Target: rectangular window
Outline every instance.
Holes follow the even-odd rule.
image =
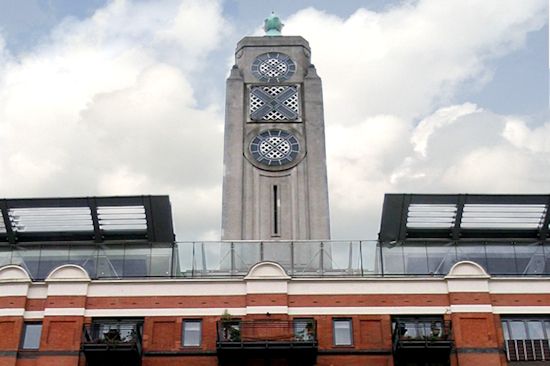
[[[333,328],[334,346],[348,346],[353,344],[352,329],[352,324],[351,319],[333,319]]]
[[[511,316],[501,318],[503,334],[505,341],[505,351],[508,361],[524,361],[537,361],[550,359],[550,318],[547,316],[533,316],[527,317]]]
[[[24,325],[23,338],[22,342],[21,349],[27,349],[32,350],[39,349],[40,345],[41,333],[42,327],[42,323],[25,323]]]
[[[201,320],[187,320],[183,322],[183,346],[188,347],[197,347],[201,345]]]
[[[506,340],[529,340],[550,339],[550,319],[546,318],[516,318],[512,317],[507,319],[506,318],[502,319],[503,334]]]

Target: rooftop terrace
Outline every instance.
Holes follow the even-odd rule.
[[[549,195],[510,196],[446,195],[386,195],[379,240],[325,241],[247,241],[175,242],[168,196],[105,197],[53,199],[1,200],[0,207],[3,224],[0,228],[0,266],[14,264],[23,267],[35,281],[44,280],[53,269],[64,264],[77,264],[84,268],[92,279],[157,278],[221,278],[244,277],[255,263],[273,260],[281,265],[291,277],[350,277],[445,276],[455,263],[466,260],[478,263],[492,276],[550,276]]]

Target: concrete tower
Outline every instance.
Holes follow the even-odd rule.
[[[226,102],[222,223],[222,240],[278,240],[329,239],[330,234],[322,90],[321,81],[310,61],[310,50],[308,42],[300,36],[279,36],[280,23],[277,17],[266,18],[266,37],[245,37],[237,45],[234,65],[227,81]]]

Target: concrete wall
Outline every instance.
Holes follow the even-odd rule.
[[[245,37],[237,46],[235,64],[227,81],[226,90],[226,112],[224,150],[224,173],[222,215],[222,240],[241,240],[330,239],[323,103],[321,81],[310,61],[310,51],[308,43],[301,37]],[[299,119],[291,121],[252,121],[249,117],[249,99],[250,87],[259,85],[292,85],[298,87],[301,115]],[[250,141],[260,132],[272,128],[290,131],[299,141],[301,151],[296,160],[284,167],[269,167],[255,162],[248,152]],[[280,83],[262,83],[252,74],[251,66],[256,57],[267,52],[279,52],[287,55],[296,63],[296,71],[290,79]],[[273,199],[271,194],[273,185],[279,186],[279,233],[273,234]]]

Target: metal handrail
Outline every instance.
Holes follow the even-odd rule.
[[[115,348],[121,346],[128,346],[135,347],[137,352],[141,354],[142,348],[142,328],[141,323],[104,322],[88,324],[83,326],[83,332],[82,345],[103,345],[109,348]]]
[[[241,277],[246,275],[253,265],[262,261],[273,261],[279,263],[289,275],[296,277],[387,277],[406,276],[443,277],[456,262],[465,260],[477,262],[492,276],[550,276],[550,268],[547,264],[549,241],[523,242],[473,242],[469,243],[456,241],[434,242],[427,241],[386,243],[375,241],[308,240],[310,241],[235,241],[162,243],[154,242],[145,243],[123,242],[110,246],[101,244],[84,246],[80,243],[66,243],[62,252],[56,245],[39,243],[13,247],[0,245],[0,255],[7,264],[21,265],[33,280],[44,280],[58,265],[75,264],[83,267],[92,279],[161,278]],[[152,257],[165,259],[153,262]]]
[[[546,339],[514,339],[512,340],[506,340],[504,345],[506,355],[508,361],[543,361],[550,360],[550,341]]]
[[[451,321],[447,320],[425,319],[407,319],[409,320],[397,321],[395,322],[392,336],[394,353],[400,345],[413,344],[417,346],[428,347],[436,346],[443,343],[447,345],[452,342],[452,336]]]
[[[300,344],[316,344],[317,340],[317,327],[315,319],[299,319],[291,320],[264,319],[260,320],[221,320],[217,322],[217,338],[218,344],[228,344],[259,343],[276,343],[278,342]]]

